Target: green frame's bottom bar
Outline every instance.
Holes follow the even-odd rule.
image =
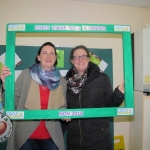
[[[48,110],[26,110],[10,111],[6,111],[6,114],[10,119],[15,120],[29,120],[46,119],[53,119],[70,118],[88,118],[105,117],[122,116],[128,115],[132,115],[134,114],[133,110],[134,112],[133,108],[123,108],[119,107],[119,108],[114,107],[112,108],[96,108],[78,109],[66,109]]]

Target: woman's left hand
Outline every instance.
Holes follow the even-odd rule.
[[[119,85],[118,89],[123,93],[124,93],[124,81],[121,81],[123,82]]]

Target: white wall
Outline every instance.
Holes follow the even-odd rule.
[[[140,8],[134,7],[120,6],[97,3],[86,2],[82,2],[67,0],[13,0],[0,0],[0,45],[5,45],[6,33],[6,24],[9,23],[78,23],[101,24],[126,24],[131,26],[131,32],[134,32],[144,27],[146,23],[150,22],[150,9]],[[90,35],[80,34],[77,35],[73,34],[38,34],[43,37],[37,37],[37,35],[31,34],[24,35],[18,33],[17,36],[16,45],[40,45],[47,41],[50,41],[59,46],[75,46],[80,44],[84,44],[88,47],[97,48],[113,48],[113,75],[114,89],[122,81],[123,77],[122,47],[122,40],[120,35],[108,35],[88,34]],[[115,117],[115,130],[114,128],[115,135],[122,134],[125,138],[126,150],[128,150],[129,136],[129,117]]]

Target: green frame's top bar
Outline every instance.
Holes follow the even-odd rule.
[[[97,24],[52,24],[42,23],[30,24],[16,23],[14,24],[8,24],[7,27],[7,31],[24,32],[57,32],[97,32],[110,33],[115,32],[113,33],[126,32],[130,32],[130,26],[128,25],[115,25]]]
[[[122,115],[133,115],[134,113],[134,104],[133,87],[132,60],[131,39],[130,26],[128,25],[124,25],[90,24],[61,24],[53,23],[55,24],[41,23],[28,24],[24,23],[10,23],[12,24],[7,24],[7,28],[6,30],[7,34],[6,41],[6,66],[11,69],[11,76],[6,77],[5,88],[5,111],[8,116],[12,119],[23,119],[27,120],[34,119],[48,119],[71,118],[78,118],[99,117],[117,116]],[[20,33],[21,32],[27,33],[31,32],[34,33],[47,32],[62,33],[64,32],[71,33],[75,32],[80,33],[105,33],[122,34],[123,51],[124,73],[125,89],[124,87],[125,95],[125,107],[123,108],[118,107],[118,108],[114,107],[104,108],[72,109],[60,110],[14,110],[14,75],[15,53],[15,45],[16,33]]]

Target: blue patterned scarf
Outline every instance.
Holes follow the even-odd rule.
[[[60,77],[61,77],[60,73],[58,69],[54,67],[52,70],[53,71],[49,71],[42,69],[43,68],[39,65],[41,64],[36,64],[32,65],[29,69],[31,74],[32,79],[39,84],[43,86],[45,86],[49,88],[50,90],[54,90],[55,89],[59,86],[60,82]]]

